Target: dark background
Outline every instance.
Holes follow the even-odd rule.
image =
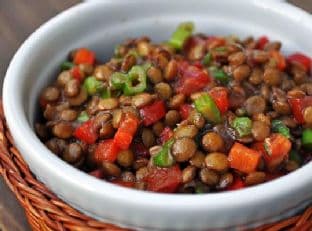
[[[53,16],[75,4],[81,2],[77,0],[0,0],[0,85],[1,87],[8,64],[15,52],[24,40],[39,26]],[[23,211],[10,191],[4,184],[2,178],[0,178],[0,230],[7,231],[20,231],[29,230]],[[290,0],[288,1],[304,9],[309,12],[312,12],[312,0]],[[2,89],[0,86],[0,93]]]

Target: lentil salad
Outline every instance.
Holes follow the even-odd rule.
[[[103,64],[98,63],[94,52],[86,48],[79,48],[71,53],[68,60],[61,65],[62,69],[55,82],[43,90],[39,100],[43,118],[35,127],[39,137],[51,151],[70,164],[94,176],[119,185],[148,191],[174,193],[204,193],[238,189],[262,183],[284,175],[298,168],[311,160],[312,136],[312,103],[311,58],[301,53],[294,53],[286,57],[281,52],[281,42],[271,41],[265,36],[255,39],[251,37],[241,40],[234,36],[213,36],[202,34],[193,34],[194,24],[182,22],[166,43],[156,44],[146,37],[128,40],[116,47],[113,58]]]

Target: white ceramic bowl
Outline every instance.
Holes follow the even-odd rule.
[[[171,195],[143,192],[116,186],[99,180],[73,168],[52,154],[38,139],[33,131],[33,125],[37,109],[39,91],[54,78],[60,63],[74,47],[89,47],[96,51],[97,55],[104,60],[112,55],[114,46],[128,37],[147,35],[157,41],[166,40],[179,22],[189,20],[194,21],[198,31],[214,34],[236,34],[240,36],[267,34],[271,39],[282,40],[284,52],[295,51],[302,51],[312,56],[312,20],[310,15],[286,3],[275,1],[228,0],[168,1],[161,0],[153,1],[124,1],[112,0],[80,4],[60,14],[42,26],[28,38],[15,55],[6,74],[3,92],[4,108],[7,121],[18,148],[36,176],[60,197],[73,206],[95,218],[128,227],[149,230],[157,229],[186,230],[230,229],[234,227],[246,228],[277,220],[291,214],[312,201],[312,163],[284,177],[268,183],[238,191],[203,195]]]

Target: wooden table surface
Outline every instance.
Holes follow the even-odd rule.
[[[41,24],[60,12],[79,2],[78,0],[0,0],[0,86],[2,86],[3,79],[7,67],[13,55],[20,45],[27,37],[31,33]],[[0,178],[0,230],[7,231],[20,231],[29,230],[29,227],[25,218],[23,211],[10,191],[4,184],[2,178]],[[293,3],[309,12],[312,12],[312,0],[289,0]]]

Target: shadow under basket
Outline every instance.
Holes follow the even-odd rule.
[[[37,231],[64,230],[73,230],[90,231],[107,230],[116,231],[127,230],[111,224],[100,222],[85,215],[76,210],[60,199],[53,193],[33,175],[19,152],[16,148],[12,137],[9,131],[5,121],[2,105],[2,101],[0,101],[0,173],[8,186],[15,195],[18,200],[23,207],[29,223],[33,230]],[[312,204],[304,212],[293,217],[274,223],[264,225],[253,230],[261,231],[263,230],[270,231],[288,230],[305,231],[312,230]]]

